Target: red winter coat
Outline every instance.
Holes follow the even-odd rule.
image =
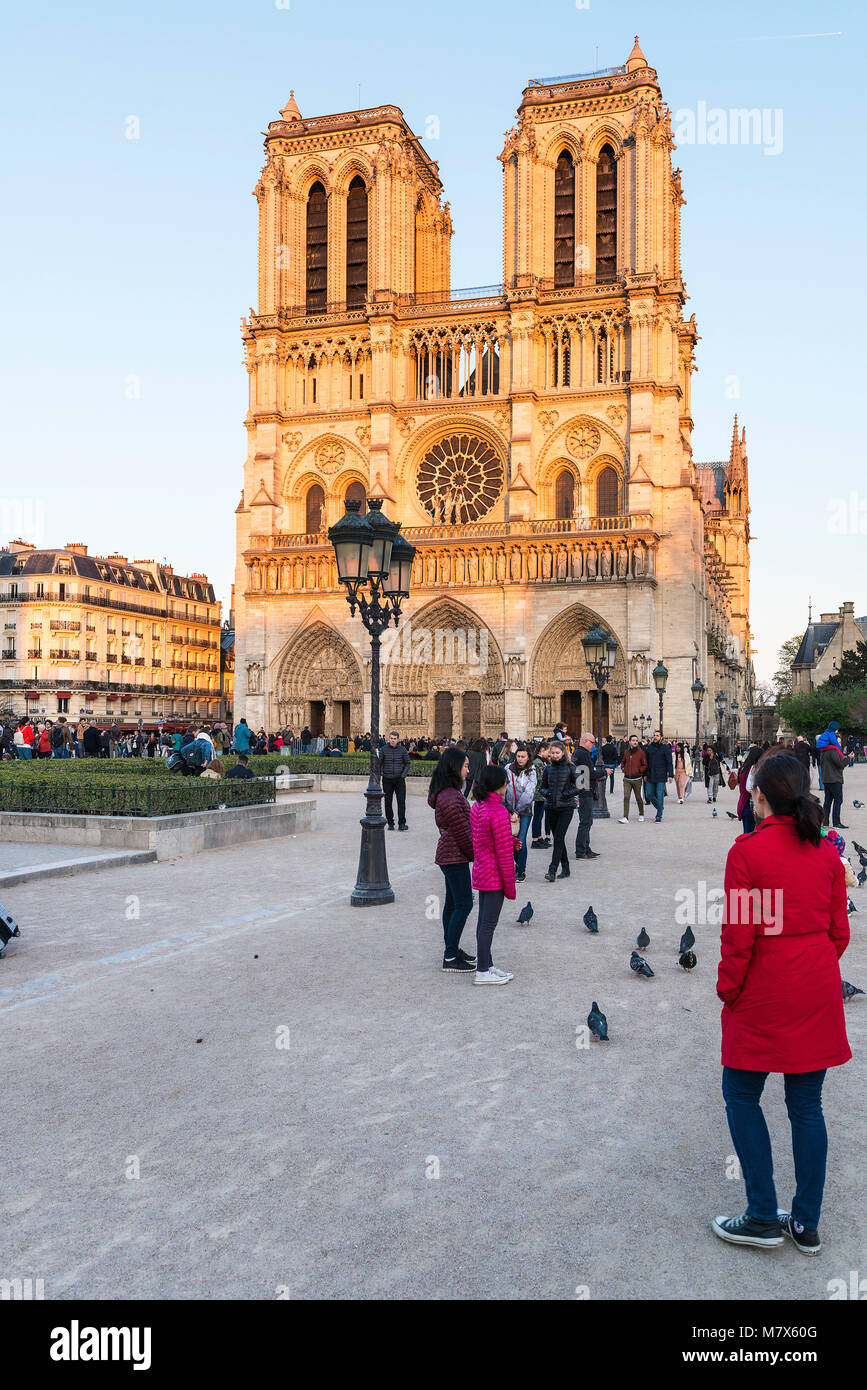
[[[435,811],[435,822],[440,832],[435,858],[437,866],[466,863],[473,860],[473,844],[471,831],[470,810],[463,792],[451,787],[445,787],[435,798],[428,796],[428,803]]]
[[[840,855],[823,839],[819,848],[799,839],[792,816],[770,816],[760,822],[755,833],[738,836],[728,854],[725,878],[725,898],[717,992],[722,1001],[722,1064],[733,1068],[766,1072],[801,1073],[844,1064],[851,1056],[845,1029],[839,960],[850,939],[844,871]],[[762,893],[738,898],[735,892],[746,889]]]
[[[499,794],[490,793],[485,800],[474,804],[471,810],[471,822],[474,856],[472,887],[478,890],[503,890],[507,899],[514,899],[516,895],[514,849],[510,817]]]

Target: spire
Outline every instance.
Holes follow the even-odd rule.
[[[812,625],[812,601],[811,594],[808,598],[808,627]]]
[[[733,462],[738,449],[739,440],[738,433],[738,416],[736,412],[734,416],[733,431],[730,452],[730,462]]]
[[[626,64],[627,71],[632,71],[649,66],[640,46],[638,35],[636,35],[634,45]]]
[[[294,90],[290,90],[290,97],[286,105],[280,113],[284,120],[293,121],[302,119],[300,110],[294,97]]]

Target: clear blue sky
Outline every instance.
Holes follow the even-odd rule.
[[[134,558],[166,557],[182,572],[204,569],[227,600],[233,570],[234,514],[241,486],[246,390],[238,323],[256,294],[256,205],[251,193],[262,163],[262,132],[294,89],[304,115],[356,108],[380,103],[395,102],[421,136],[428,116],[439,117],[440,138],[429,142],[454,213],[453,285],[486,285],[501,277],[501,167],[496,159],[527,79],[623,63],[637,31],[672,111],[742,107],[783,110],[782,151],[765,156],[761,145],[680,144],[675,156],[684,176],[683,267],[701,338],[693,399],[696,459],[727,457],[734,409],[747,426],[754,531],[752,607],[760,676],[772,672],[777,645],[804,625],[809,592],[817,612],[853,598],[859,615],[867,612],[867,484],[863,482],[864,420],[860,407],[864,312],[861,262],[864,252],[863,5],[637,3],[489,0],[416,7],[394,1],[291,0],[291,4],[152,0],[148,5],[20,6],[6,18],[6,70],[0,89],[3,130],[3,472],[0,540],[44,516],[44,544],[78,540]],[[857,494],[843,535],[828,530],[828,504]],[[140,122],[140,139],[125,138],[130,115]]]

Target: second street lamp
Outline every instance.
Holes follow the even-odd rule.
[[[699,723],[701,706],[707,689],[699,678],[695,680],[691,687],[691,693],[695,704],[696,712],[695,741],[693,758],[694,762],[693,773],[693,781],[702,781],[702,775],[699,760]]]
[[[659,702],[659,725],[660,735],[663,736],[663,701],[669,672],[660,658],[652,673],[655,687],[658,694]]]
[[[327,533],[335,552],[339,582],[344,585],[351,615],[358,611],[371,640],[370,768],[362,830],[358,875],[350,900],[356,907],[393,903],[395,895],[388,878],[384,831],[386,822],[382,812],[382,791],[378,763],[380,680],[380,637],[392,621],[398,626],[402,599],[408,597],[414,548],[398,535],[398,526],[383,515],[381,499],[370,499],[368,515],[361,517],[359,500],[346,500],[346,513]]]
[[[602,727],[602,691],[610,676],[615,663],[617,648],[617,644],[609,633],[597,623],[582,640],[586,660],[596,686],[597,730],[596,734],[597,748],[597,757],[601,757]],[[611,818],[607,807],[606,788],[606,780],[596,779],[596,787],[592,788],[594,795],[594,818]]]

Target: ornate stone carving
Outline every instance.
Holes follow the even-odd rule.
[[[606,545],[603,548],[601,554],[601,578],[606,581],[611,579],[612,573],[612,553],[610,547]]]
[[[630,674],[631,684],[637,686],[646,686],[647,682],[647,662],[645,656],[641,653],[637,653],[630,659]]]
[[[635,545],[633,552],[633,573],[635,578],[641,578],[645,575],[647,560],[644,543],[639,541]]]
[[[622,579],[626,577],[628,573],[628,552],[625,543],[621,542],[617,547],[616,556],[616,574],[618,579]]]
[[[559,418],[559,413],[555,410],[550,411],[543,411],[539,413],[538,419],[546,433],[551,431],[555,426]]]
[[[507,684],[510,689],[519,689],[523,688],[524,680],[524,659],[517,655],[513,655],[508,658],[507,665]]]
[[[289,451],[296,451],[299,447],[302,441],[303,436],[301,432],[284,432],[282,436],[283,442]]]
[[[355,432],[360,444],[365,448],[370,442],[370,427],[365,425],[357,427]]]
[[[621,426],[626,416],[626,410],[624,406],[620,405],[612,405],[607,408],[607,416],[610,423],[616,427]]]
[[[415,418],[411,416],[398,417],[397,424],[399,432],[404,439],[408,438],[414,428],[415,422]]]
[[[262,690],[262,668],[260,663],[257,662],[247,663],[246,671],[247,683],[247,694],[259,694]]]
[[[343,444],[338,440],[331,439],[326,441],[317,448],[314,458],[316,469],[325,474],[331,474],[336,472],[344,465],[345,457],[345,449]]]
[[[566,447],[570,454],[583,461],[592,457],[598,449],[601,437],[598,429],[593,424],[583,423],[570,430],[566,437]]]

